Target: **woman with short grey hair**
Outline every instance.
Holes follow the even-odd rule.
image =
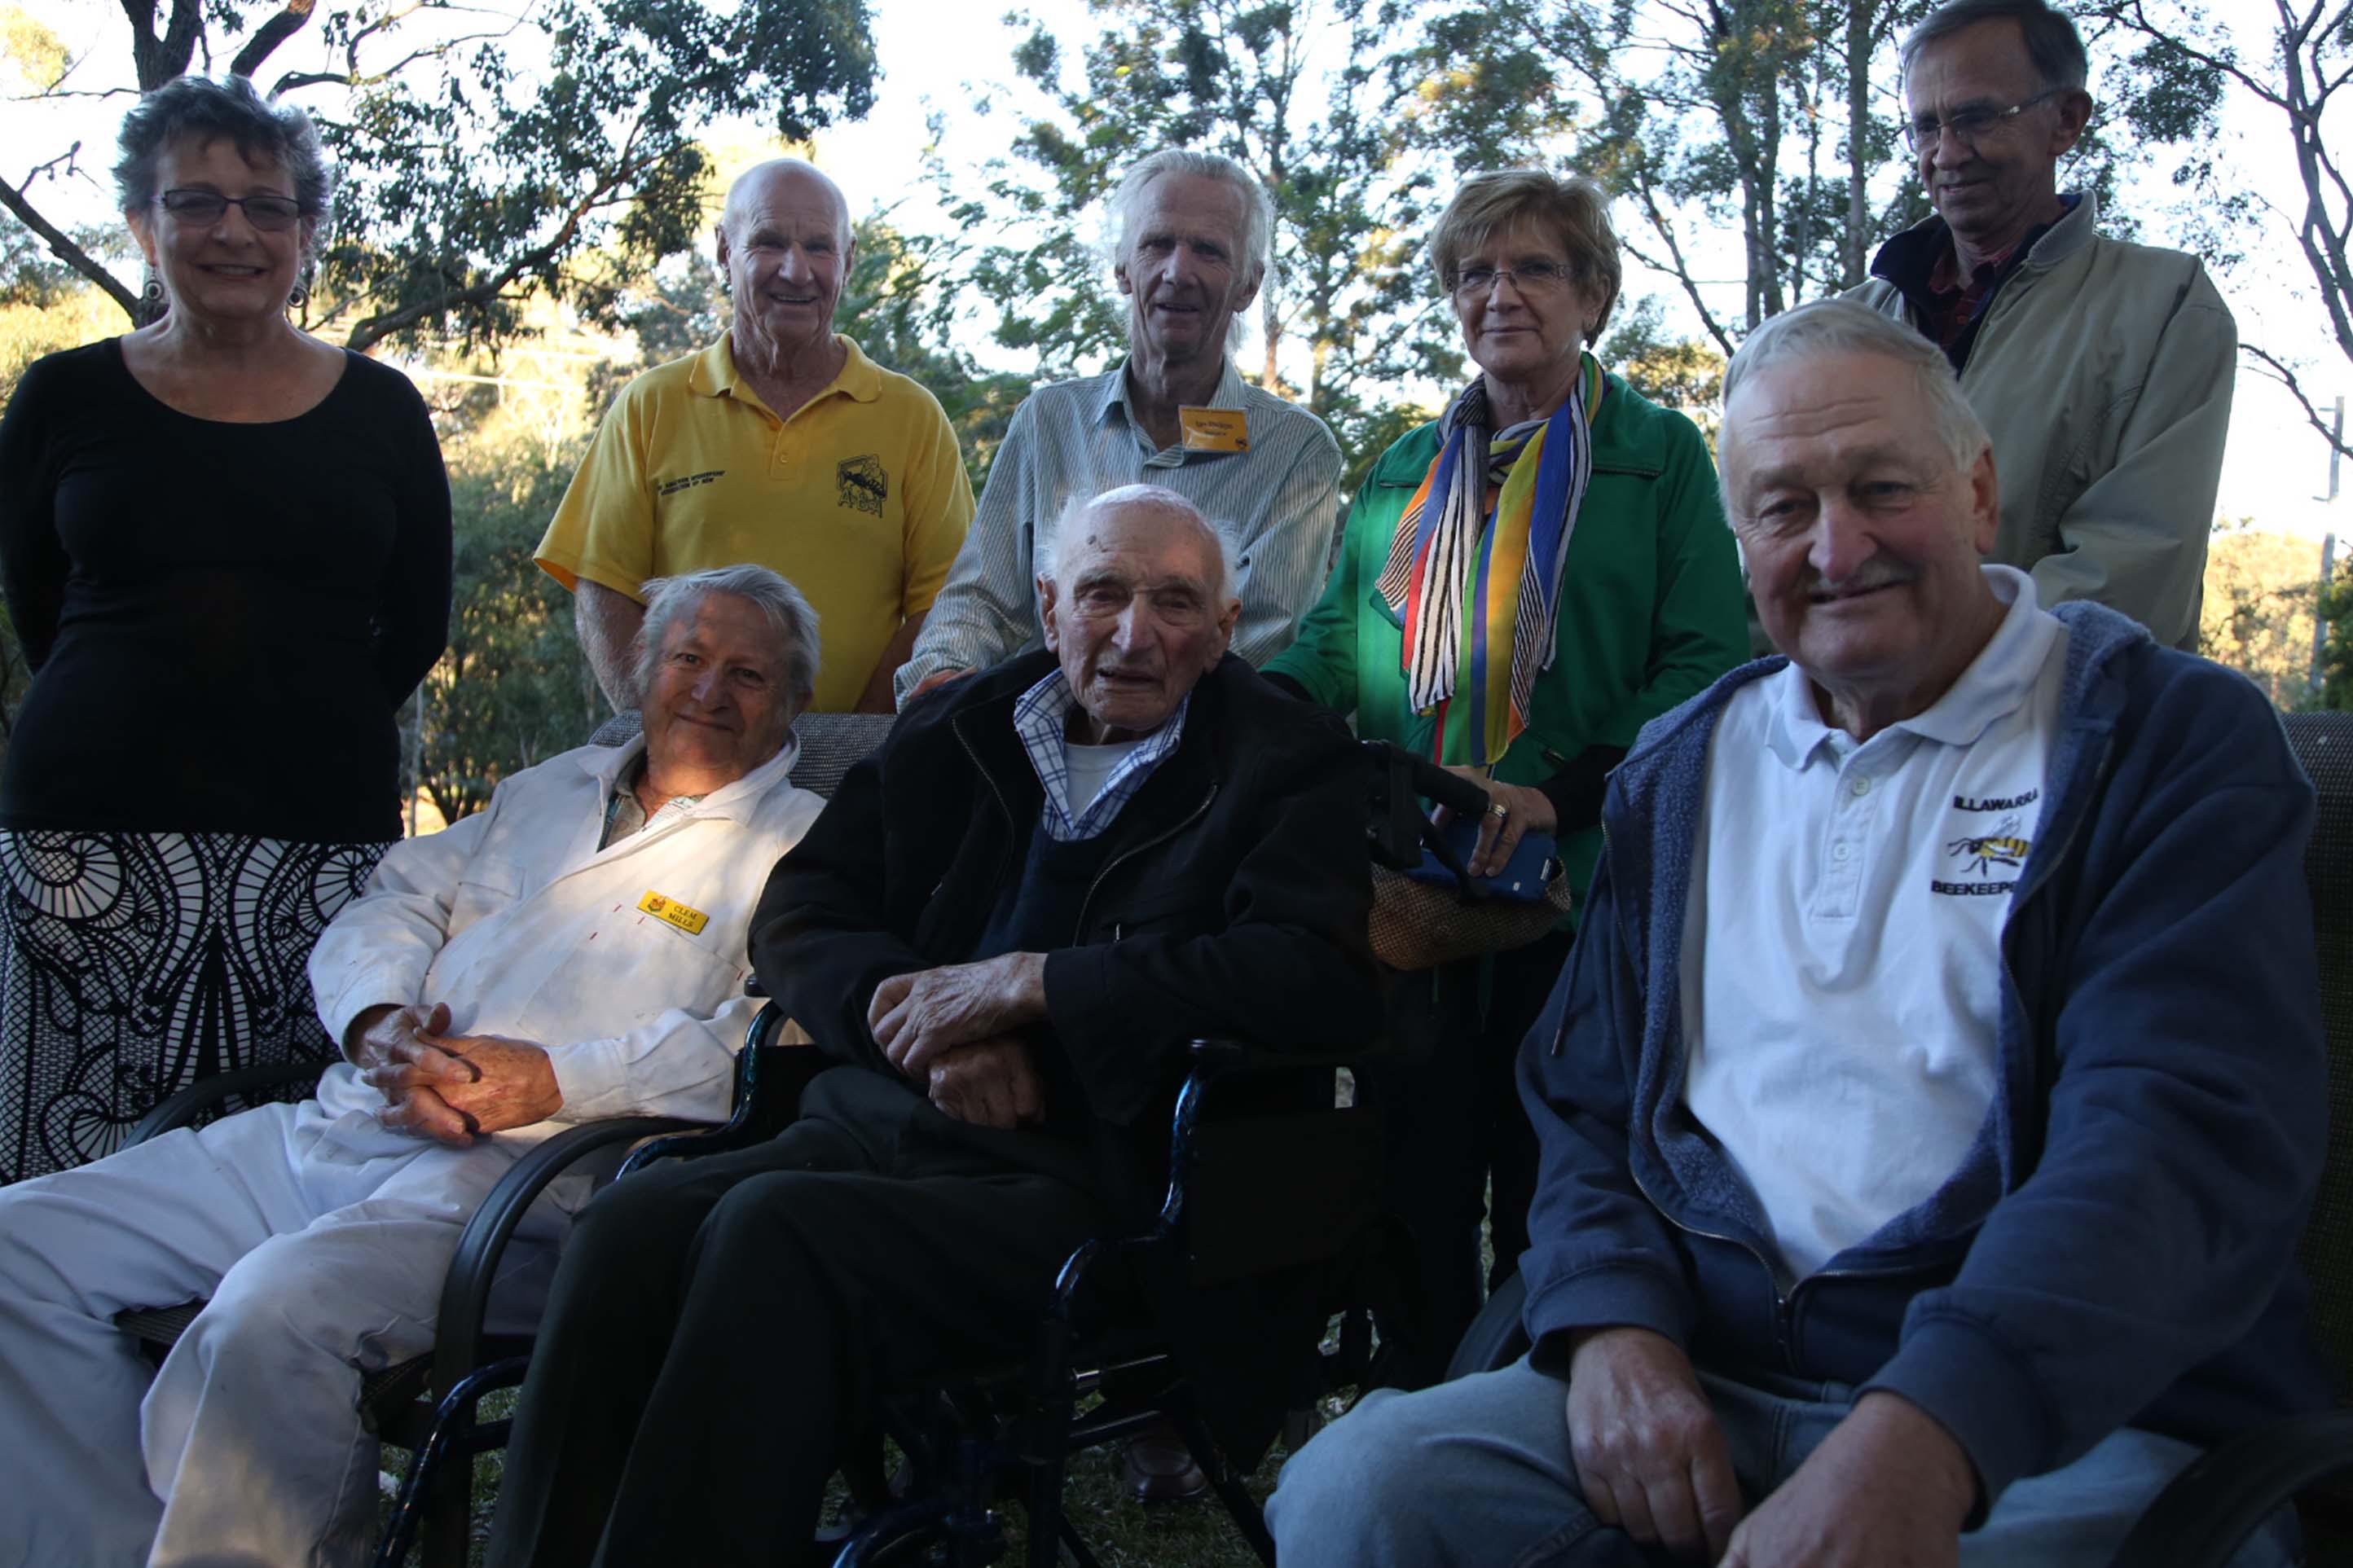
[[[789,664],[795,715],[806,710],[814,693],[820,658],[819,616],[799,589],[772,569],[751,563],[648,580],[640,587],[646,612],[632,644],[638,691],[649,690],[671,624],[690,616],[705,596],[718,592],[740,597],[761,611],[784,642]]]
[[[151,91],[125,117],[115,173],[125,220],[148,268],[142,327],[123,336],[44,358],[26,373],[0,426],[0,588],[34,676],[0,770],[0,1183],[104,1155],[153,1103],[203,1074],[335,1054],[314,1014],[305,968],[314,939],[400,833],[396,713],[446,644],[450,580],[450,498],[423,400],[399,373],[314,338],[292,322],[333,184],[314,131],[300,110],[272,107],[245,79],[186,77]]]

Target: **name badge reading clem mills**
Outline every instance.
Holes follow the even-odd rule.
[[[645,893],[638,907],[640,910],[661,920],[691,935],[699,935],[706,927],[709,918],[704,912],[650,889]]]

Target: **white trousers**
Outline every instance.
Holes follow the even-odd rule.
[[[364,1375],[431,1350],[444,1275],[465,1222],[528,1142],[491,1138],[462,1151],[389,1131],[361,1112],[332,1119],[316,1101],[257,1109],[195,1131],[178,1131],[93,1163],[0,1189],[0,1568],[111,1568],[143,1563],[180,1568],[337,1568],[367,1561],[376,1531],[378,1444],[356,1408]],[[531,1214],[505,1256],[497,1296],[501,1321],[535,1321],[556,1247],[587,1186],[586,1178],[563,1177]],[[120,1310],[171,1306],[198,1297],[211,1301],[156,1372],[111,1320]]]

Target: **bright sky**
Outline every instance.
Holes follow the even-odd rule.
[[[1017,125],[1016,103],[1000,95],[993,114],[975,113],[975,92],[1014,81],[1009,51],[1020,35],[977,8],[945,26],[937,0],[871,0],[883,78],[868,121],[826,132],[818,142],[817,158],[844,184],[857,210],[900,202],[901,225],[919,229],[938,223],[936,209],[918,175],[928,110],[944,110],[950,123],[947,153],[955,166],[968,167],[1002,150]],[[2285,391],[2242,363],[2219,510],[2225,516],[2254,515],[2265,527],[2318,536],[2332,528],[2353,533],[2348,515],[2316,499],[2327,490],[2328,454]],[[2310,286],[2282,227],[2275,245],[2217,281],[2237,317],[2242,339],[2316,366],[2306,384],[2319,401],[2353,390],[2353,365],[2335,351],[2323,313],[2306,297]],[[104,220],[103,172],[123,98],[26,107],[0,103],[0,146],[56,148],[61,116],[83,140],[84,194],[74,216],[82,221]],[[2225,128],[2225,153],[2258,195],[2285,209],[2301,205],[2284,132],[2260,113],[2238,103]],[[111,72],[124,51],[121,11],[100,0],[30,0],[26,8]],[[1063,39],[1067,69],[1099,27],[1082,0],[1034,0],[1029,8]],[[1695,333],[1698,328],[1671,279],[1637,271],[1627,282],[1630,300],[1655,292],[1667,307],[1670,324]],[[2158,208],[2172,195],[2160,181],[2134,194],[2147,215],[2145,238],[2164,244],[2168,221]],[[1716,272],[1732,277],[1736,261],[1728,259]]]
[[[875,0],[876,29],[886,75],[869,121],[820,137],[818,156],[850,189],[854,204],[884,202],[899,193],[877,189],[894,169],[913,172],[924,143],[926,108],[947,110],[955,132],[951,156],[968,163],[1002,150],[1016,122],[1004,103],[986,118],[972,114],[973,85],[1010,83],[1013,30],[979,19],[942,37],[931,0]],[[2217,512],[2225,517],[2253,516],[2266,528],[2306,533],[2316,541],[2332,529],[2353,536],[2353,465],[2343,475],[2348,500],[2327,505],[2328,451],[2285,389],[2242,360]],[[2353,390],[2353,366],[2336,352],[2324,314],[2307,297],[2311,284],[2291,246],[2284,243],[2217,279],[2246,342],[2316,366],[2306,385],[2318,402]],[[2225,153],[2263,199],[2293,211],[2302,199],[2284,128],[2241,100],[2224,125]],[[1066,69],[1098,26],[1076,0],[1041,0],[1030,8],[1063,38]],[[1626,287],[1629,300],[1657,293],[1672,324],[1697,335],[1699,324],[1672,277],[1634,268]],[[2146,241],[2161,244],[2168,238],[2163,206],[2174,199],[2163,163],[2149,183],[2133,193],[2144,214]],[[925,191],[910,187],[902,214],[909,226],[920,226],[934,211]],[[1737,260],[1728,256],[1716,274],[1735,277]]]

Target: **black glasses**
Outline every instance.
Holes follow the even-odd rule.
[[[248,222],[257,230],[280,231],[293,226],[301,216],[301,206],[296,198],[267,194],[232,199],[215,192],[193,188],[176,188],[162,193],[156,201],[164,210],[179,220],[199,225],[216,222],[232,205],[239,207]]]
[[[1959,143],[1973,148],[1985,137],[2006,126],[2025,110],[2055,96],[2063,89],[2053,88],[2006,109],[1966,108],[1941,119],[1934,114],[1923,114],[1906,121],[1902,130],[1907,145],[1916,153],[1935,144],[1940,133],[1948,133]]]
[[[1538,259],[1510,268],[1467,267],[1457,272],[1452,288],[1457,294],[1473,297],[1487,293],[1499,279],[1509,279],[1522,293],[1545,292],[1567,283],[1571,272],[1567,265]]]

